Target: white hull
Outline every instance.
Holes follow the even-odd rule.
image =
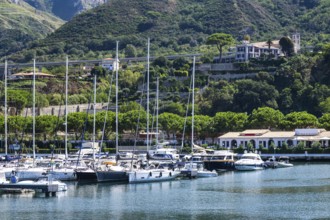
[[[17,170],[16,173],[17,176],[20,181],[27,180],[36,180],[40,178],[41,177],[45,176],[45,175],[47,172],[47,170],[43,168],[29,168],[27,169],[21,170]]]
[[[140,183],[153,182],[157,182],[173,180],[181,173],[177,171],[167,170],[161,170],[155,169],[153,170],[140,170],[132,171],[128,172],[129,179],[129,183]]]
[[[249,165],[235,165],[235,169],[237,170],[244,171],[250,171],[259,170],[263,170],[264,168],[264,166],[262,165],[256,165],[253,164]]]
[[[47,174],[51,174],[53,178],[54,179],[64,181],[68,181],[75,180],[77,179],[74,169],[69,169],[65,168],[59,169],[50,170],[43,168],[28,168],[30,169],[22,170],[18,170],[16,173],[17,176],[20,181],[27,180],[36,180],[40,178],[45,176]]]
[[[201,171],[197,171],[197,178],[201,178],[212,177],[217,177],[218,175],[219,174],[215,171],[210,171],[205,170]]]
[[[289,167],[293,167],[293,164],[289,163],[282,162],[278,162],[277,168],[284,168]]]
[[[50,174],[52,174],[53,179],[64,181],[70,181],[77,180],[77,177],[75,172],[74,169],[68,168],[63,168],[61,169],[55,169],[48,172]]]
[[[28,186],[33,185],[37,186],[40,185],[50,185],[50,184],[54,185],[58,185],[58,190],[57,190],[58,192],[63,191],[67,191],[67,186],[66,184],[59,181],[53,180],[54,181],[41,180],[37,181],[27,180],[25,181],[20,181],[16,184],[23,185],[30,185]]]

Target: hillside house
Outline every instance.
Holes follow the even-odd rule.
[[[110,58],[105,58],[107,59],[103,59],[101,65],[104,68],[108,70],[113,71],[119,70],[119,60],[114,59]]]

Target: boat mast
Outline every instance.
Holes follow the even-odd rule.
[[[119,151],[118,142],[118,75],[119,63],[118,63],[114,66],[116,69],[116,87],[115,94],[116,98],[115,96],[116,102],[115,106],[116,112],[115,112],[116,114],[116,153],[117,155]],[[116,41],[116,62],[118,62],[118,47],[119,41]]]
[[[149,52],[150,48],[150,38],[148,38],[147,55],[147,130],[146,128],[147,132],[147,151],[149,151],[149,71],[150,65],[149,67],[150,63],[149,62],[150,56]]]
[[[68,113],[68,65],[69,61],[68,60],[68,55],[66,58],[66,71],[65,86],[66,84],[65,93],[65,158],[67,161],[68,157],[68,148],[67,144],[68,138],[68,127],[67,123]]]
[[[5,82],[5,101],[4,105],[5,105],[4,109],[5,113],[5,155],[9,154],[8,153],[8,127],[7,123],[8,119],[8,114],[7,116],[8,112],[7,99],[7,73],[8,75],[7,70],[8,72],[7,67],[7,59],[5,62],[5,70],[4,74],[5,80],[4,78]]]
[[[95,73],[94,78],[94,96],[93,113],[93,145],[92,143],[93,151],[93,159],[95,162],[95,142],[96,130],[95,125],[96,127],[96,81],[97,77]]]
[[[33,140],[32,142],[33,152],[33,165],[35,165],[35,160],[36,156],[35,151],[35,116],[36,114],[35,109],[36,111],[35,107],[36,103],[35,105],[35,88],[36,90],[35,86],[35,82],[36,68],[36,61],[34,58],[33,63],[33,107],[32,111],[33,121],[33,138],[32,136]]]
[[[193,154],[194,142],[194,97],[195,81],[195,55],[193,58],[193,62],[192,79],[192,126],[191,131],[192,129],[191,138],[191,149]]]
[[[158,122],[159,106],[159,77],[157,77],[157,81],[156,88],[157,86],[156,101],[156,146],[158,145],[159,139],[159,135],[158,131],[159,133]]]

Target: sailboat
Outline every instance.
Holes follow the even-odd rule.
[[[202,166],[197,164],[198,163],[193,163],[193,157],[191,157],[189,162],[186,163],[184,168],[181,170],[181,174],[184,176],[191,178],[200,177],[213,177],[218,176],[217,172],[215,171],[211,171],[205,170]],[[193,61],[192,80],[192,124],[191,131],[192,129],[191,138],[191,152],[193,155],[194,149],[199,146],[196,146],[194,143],[194,103],[195,77],[195,62],[196,58],[194,57],[193,56]]]
[[[129,183],[140,183],[153,182],[157,182],[173,180],[177,177],[178,177],[180,173],[181,172],[175,169],[158,168],[154,168],[152,169],[134,169],[136,170],[131,169],[128,173],[127,171],[128,179]],[[150,40],[148,37],[147,63],[147,151],[149,151],[149,116],[148,118],[149,112],[149,62],[150,54],[149,56],[150,46]]]
[[[51,174],[54,179],[66,181],[72,180],[76,180],[75,170],[71,167],[55,167],[54,168],[55,164],[53,166],[49,167],[40,167],[36,166],[35,143],[35,89],[35,61],[34,59],[33,72],[33,107],[32,111],[33,121],[33,162],[32,167],[24,168],[19,168],[16,173],[17,173],[18,178],[21,180],[36,180],[46,175],[44,174]],[[66,160],[67,158],[67,148],[66,150]],[[67,60],[67,67],[68,65],[68,58]],[[67,108],[66,111],[67,113]]]
[[[158,120],[159,100],[159,77],[157,77],[157,81],[156,86],[157,87],[156,94],[156,134],[155,132],[156,138],[156,144],[153,149],[147,152],[148,158],[149,163],[157,163],[168,162],[166,163],[172,162],[174,163],[180,159],[180,157],[178,153],[176,148],[165,147],[165,145],[169,144],[169,142],[164,142],[160,143],[159,140],[159,133]]]
[[[108,166],[102,166],[98,168],[101,168],[95,171],[98,183],[99,182],[128,182],[128,177],[126,172],[126,168],[119,166],[112,165]],[[115,97],[116,103],[116,152],[118,155],[118,68],[116,68],[116,99]],[[119,42],[117,40],[116,45],[116,60],[118,63],[118,46]]]

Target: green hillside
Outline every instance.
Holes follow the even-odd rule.
[[[11,3],[11,1],[5,0],[0,0],[0,55],[7,55],[14,52],[22,49],[27,43],[32,41],[32,40],[44,38],[46,35],[52,32],[56,29],[63,24],[63,21],[51,15],[37,10],[22,1],[18,4]]]
[[[29,51],[24,51],[11,58],[14,60],[24,62],[29,60],[23,57],[27,54],[35,53],[42,60],[56,59],[62,54],[69,54],[71,58],[92,58],[101,57],[100,52],[107,53],[113,53],[116,41],[120,40],[120,49],[125,49],[128,44],[135,45],[137,56],[145,55],[146,38],[151,37],[153,55],[160,55],[181,53],[210,51],[210,47],[205,48],[205,38],[213,33],[222,32],[232,34],[236,40],[242,40],[244,35],[250,35],[252,41],[274,39],[278,39],[295,31],[299,31],[303,39],[302,44],[314,44],[320,40],[325,41],[329,40],[329,2],[325,0],[230,0],[226,1],[212,0],[160,0],[156,1],[150,0],[109,0],[107,3],[81,14],[75,17],[45,39],[35,43]]]

